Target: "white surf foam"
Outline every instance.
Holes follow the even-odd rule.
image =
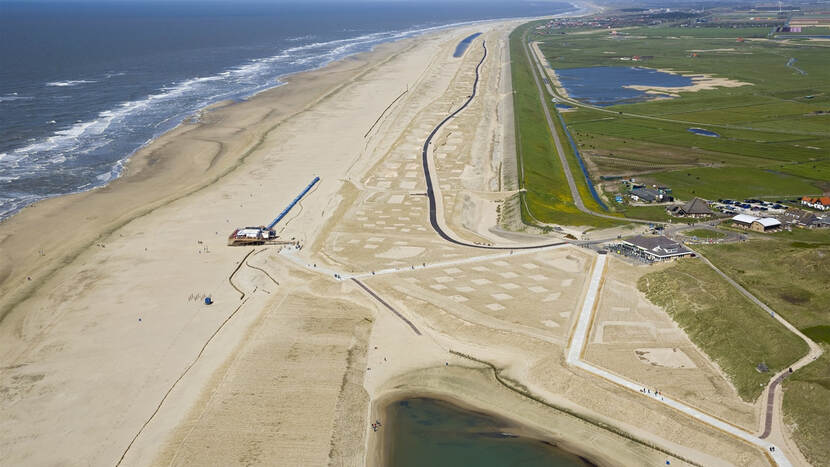
[[[91,84],[97,82],[92,80],[68,80],[64,81],[60,81],[48,82],[44,86],[51,87],[70,87],[85,84]]]
[[[9,101],[26,100],[30,100],[34,98],[30,96],[20,96],[17,92],[13,92],[8,94],[0,96],[0,103]]]

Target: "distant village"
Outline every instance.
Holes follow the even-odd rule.
[[[649,186],[631,179],[622,181],[622,185],[627,192],[615,195],[615,201],[622,204],[626,196],[631,205],[651,205],[662,204],[666,206],[667,214],[673,218],[709,218],[728,219],[733,226],[759,232],[767,232],[795,227],[802,228],[823,228],[830,227],[830,196],[805,196],[797,199],[769,201],[757,199],[746,199],[742,200],[720,199],[712,201],[696,197],[684,203],[676,203],[670,187],[653,185]]]
[[[720,240],[709,239],[702,242],[721,241],[738,241],[744,237],[739,231],[770,233],[798,228],[815,229],[830,227],[830,196],[805,196],[795,199],[770,201],[758,199],[733,200],[729,199],[707,200],[697,197],[682,203],[675,200],[670,187],[653,185],[649,186],[630,179],[622,180],[620,192],[615,195],[616,204],[626,203],[632,206],[664,206],[671,223],[699,222],[711,230],[716,223],[733,229],[722,232],[726,237]],[[638,261],[650,263],[695,255],[693,251],[679,241],[671,239],[663,235],[665,228],[656,224],[651,232],[659,235],[639,235],[622,239],[610,245],[609,250]]]

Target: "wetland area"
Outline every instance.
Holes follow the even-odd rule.
[[[693,84],[692,78],[653,69],[637,67],[623,67],[599,66],[592,67],[557,69],[556,74],[560,82],[570,97],[580,100],[593,105],[607,106],[644,101],[658,97],[667,98],[672,96],[667,94],[650,92],[630,87],[652,86],[660,88],[671,87],[683,88]]]

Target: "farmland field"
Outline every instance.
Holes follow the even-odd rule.
[[[590,168],[594,182],[604,175],[634,176],[645,181],[670,186],[680,200],[698,196],[706,198],[787,197],[816,194],[830,190],[830,66],[830,49],[825,42],[800,40],[796,41],[768,39],[768,28],[627,28],[614,35],[607,30],[577,34],[530,35],[529,40],[539,42],[543,54],[554,69],[634,66],[665,70],[691,75],[704,75],[726,80],[733,86],[674,93],[679,97],[614,105],[606,107],[580,106],[562,114]],[[719,137],[702,136],[689,132],[689,128],[700,128],[716,133]],[[790,58],[797,59],[798,67],[808,74],[801,74],[786,65]]]

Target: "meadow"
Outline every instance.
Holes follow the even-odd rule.
[[[671,70],[693,75],[705,74],[750,84],[742,86],[680,93],[678,98],[644,101],[600,108],[582,107],[562,114],[592,170],[594,181],[605,175],[635,176],[646,181],[671,186],[680,200],[698,196],[706,198],[787,197],[822,193],[830,188],[830,67],[826,66],[830,51],[825,42],[768,39],[768,28],[662,28],[630,28],[613,35],[606,30],[573,34],[532,35],[553,68],[610,66],[635,66]],[[720,134],[717,138],[701,136],[688,131],[689,127],[703,128]],[[804,75],[787,66],[789,58],[795,58]],[[637,55],[643,58],[638,62],[619,60]]]
[[[533,76],[533,71],[523,48],[522,39],[533,22],[515,29],[510,37],[511,68],[514,93],[514,111],[517,153],[520,177],[519,185],[526,190],[521,199],[523,221],[528,224],[553,224],[604,227],[615,226],[617,222],[583,213],[576,208],[559,158],[543,112],[542,105],[548,105],[551,112],[555,112],[552,103],[541,101]],[[588,208],[599,212],[603,211],[592,198],[586,182],[561,126],[553,113],[556,127],[581,196]]]

